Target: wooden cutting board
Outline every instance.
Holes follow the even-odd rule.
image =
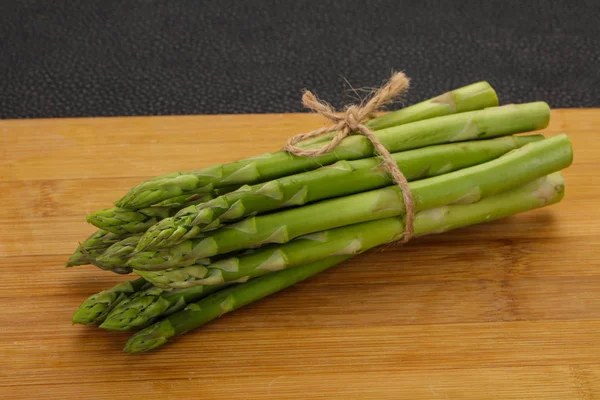
[[[560,205],[455,232],[418,239],[405,246],[390,246],[372,251],[287,290],[224,317],[150,354],[128,355],[120,352],[129,334],[103,332],[98,328],[71,325],[71,315],[82,300],[124,278],[89,266],[67,269],[62,266],[76,245],[95,229],[84,222],[86,213],[109,206],[131,186],[149,176],[221,163],[279,149],[286,137],[322,126],[321,118],[311,115],[276,115],[118,118],[0,121],[0,361],[0,399],[142,399],[193,398],[216,399],[248,398],[467,399],[600,398],[600,179],[600,110],[555,110],[547,134],[569,133],[575,148],[575,162],[565,173],[568,195]]]

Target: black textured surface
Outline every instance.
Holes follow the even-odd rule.
[[[301,112],[300,95],[303,88],[315,89],[319,96],[338,106],[351,100],[345,78],[356,87],[377,86],[394,70],[404,70],[414,81],[407,101],[411,103],[477,80],[487,80],[498,89],[502,103],[546,100],[554,107],[600,107],[600,0],[466,1],[293,0],[265,1],[235,0],[188,1],[140,0],[136,1],[0,0],[0,118],[226,113]]]

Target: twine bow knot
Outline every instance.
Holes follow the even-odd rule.
[[[376,91],[364,106],[352,105],[347,107],[342,115],[338,115],[333,107],[327,103],[320,100],[311,92],[307,91],[303,94],[302,101],[305,107],[321,115],[333,123],[333,125],[314,130],[308,133],[296,135],[288,139],[283,149],[295,155],[315,157],[329,152],[336,148],[343,139],[354,133],[364,135],[372,143],[374,150],[382,159],[383,168],[389,173],[396,184],[400,187],[406,212],[404,235],[401,242],[407,242],[411,237],[414,231],[414,201],[407,181],[389,152],[383,145],[374,132],[365,124],[380,108],[405,92],[409,86],[409,80],[403,72],[393,74],[388,82]],[[296,146],[298,142],[323,135],[334,131],[339,131],[327,145],[316,149],[309,149]]]

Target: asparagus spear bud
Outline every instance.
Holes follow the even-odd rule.
[[[350,257],[346,255],[332,257],[299,267],[278,271],[220,291],[186,307],[182,310],[138,332],[130,338],[123,351],[130,353],[149,351],[166,343],[172,338],[197,328],[227,313],[270,295],[332,267]],[[501,218],[559,202],[564,195],[564,182],[558,173],[537,180],[512,190],[489,197],[473,204],[456,204],[428,210],[418,213],[415,220],[415,234],[419,236],[446,231]]]
[[[115,243],[107,249],[98,257],[92,261],[93,264],[104,270],[111,270],[120,269],[125,265],[128,258],[135,250],[135,248],[139,241],[142,235],[133,235]],[[130,268],[123,273],[128,273],[132,271]]]
[[[116,205],[123,208],[143,208],[168,198],[199,190],[211,191],[224,185],[259,183],[300,172],[314,169],[342,160],[360,159],[374,155],[373,146],[367,138],[362,136],[350,136],[341,141],[334,151],[315,157],[299,157],[283,151],[264,155],[227,164],[213,166],[202,170],[170,174],[144,182],[131,189]],[[376,131],[378,137],[383,145],[392,153],[441,143],[498,137],[544,128],[549,123],[550,109],[544,101],[526,104],[502,106],[434,118]],[[320,148],[321,144],[317,143],[306,148]]]
[[[86,218],[87,222],[101,229],[117,234],[139,233],[144,232],[159,221],[172,215],[169,208],[155,207],[150,207],[138,210],[132,210],[116,207],[99,211],[89,214]]]
[[[96,258],[90,261],[92,264],[104,270],[108,270],[120,274],[128,274],[132,272],[132,268],[125,265],[129,257],[135,252],[135,248],[139,242],[141,235],[133,235],[119,241],[112,245]],[[204,259],[198,259],[194,262],[197,264],[204,265],[210,263],[210,259],[206,258]]]
[[[365,159],[350,161],[341,161],[329,166],[240,189],[205,203],[184,208],[171,218],[166,218],[150,228],[141,238],[136,250],[150,250],[173,246],[185,240],[194,238],[201,232],[216,229],[225,222],[278,209],[380,188],[393,183],[387,173],[379,167],[381,161],[379,156]],[[521,136],[511,136],[497,139],[466,142],[433,146],[391,154],[394,160],[403,172],[408,181],[441,174],[489,161],[525,144],[543,139],[542,135]]]
[[[98,230],[81,243],[75,251],[70,257],[65,266],[69,267],[88,264],[96,258],[112,245],[125,238],[125,236],[116,234],[103,230]]]
[[[121,301],[104,320],[100,327],[104,329],[111,330],[121,331],[144,328],[161,318],[172,314],[182,309],[187,305],[200,299],[221,288],[218,286],[197,286],[184,291],[163,289],[152,287],[147,289]]]
[[[203,203],[212,199],[216,196],[212,193],[198,193],[194,194],[187,194],[170,198],[150,207],[135,210],[117,207],[103,210],[89,214],[86,218],[87,222],[101,229],[117,234],[123,235],[144,232],[159,221],[173,215],[178,211],[186,207]]]
[[[142,233],[162,219],[172,216],[179,210],[184,207],[191,206],[205,202],[214,198],[213,194],[197,194],[192,196],[186,195],[170,199],[163,202],[164,206],[155,206],[134,210],[117,207],[103,210],[89,214],[86,218],[87,222],[101,229],[117,234],[122,235],[138,233]]]
[[[79,307],[74,314],[72,320],[73,324],[98,325],[103,322],[107,315],[122,301],[134,293],[149,285],[142,277],[135,280],[122,282],[109,289],[93,295],[86,299]]]
[[[138,270],[158,270],[193,265],[196,260],[247,248],[258,247],[268,243],[285,243],[297,237],[342,226],[384,218],[402,215],[405,211],[400,187],[394,186],[324,201],[296,208],[249,218],[212,232],[207,232],[203,238],[188,240],[170,248],[135,253],[127,262],[128,266]],[[492,161],[446,174],[409,183],[414,200],[415,212],[452,203],[485,197],[507,190],[566,167],[572,162],[571,143],[565,134],[541,141],[530,143]]]
[[[490,107],[498,106],[498,98],[493,88],[486,82],[479,82],[450,91],[431,99],[422,102],[384,115],[367,121],[366,125],[372,130],[378,130],[409,123],[451,114],[478,110]],[[316,143],[322,143],[333,138],[338,132],[332,132],[328,134],[301,142],[300,144],[304,146]]]

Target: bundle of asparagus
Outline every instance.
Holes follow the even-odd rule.
[[[368,138],[356,134],[342,139],[334,150],[318,156],[299,156],[282,151],[208,168],[156,177],[136,185],[112,208],[88,215],[87,220],[100,229],[78,246],[66,266],[89,264],[121,274],[134,273],[139,277],[87,298],[74,314],[73,323],[96,325],[109,330],[139,330],[127,343],[125,351],[134,353],[154,349],[174,337],[196,328],[220,316],[299,282],[372,248],[399,240],[406,233],[407,216],[402,189],[395,185]],[[514,135],[546,128],[551,112],[546,102],[499,106],[495,91],[483,81],[370,120],[366,122],[408,181],[414,205],[413,237],[443,232],[508,216],[556,203],[564,196],[564,182],[559,172],[571,164],[572,150],[568,136]],[[300,143],[304,149],[317,149],[337,139],[335,131]]]

